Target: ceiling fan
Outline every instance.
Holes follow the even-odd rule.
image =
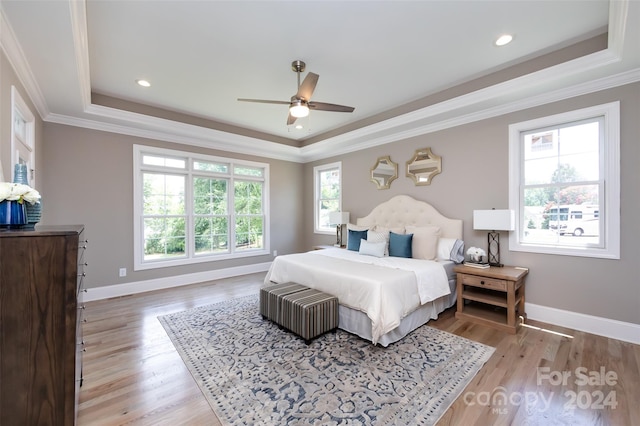
[[[238,98],[238,101],[249,102],[277,104],[284,104],[289,105],[289,112],[287,121],[287,125],[293,124],[297,118],[306,117],[309,113],[310,109],[325,111],[342,112],[353,112],[355,108],[341,105],[311,101],[311,97],[318,81],[319,75],[311,72],[310,71],[300,84],[300,73],[304,71],[306,66],[305,62],[297,60],[292,62],[291,67],[293,71],[297,73],[298,90],[296,94],[292,96],[290,101],[267,100]]]

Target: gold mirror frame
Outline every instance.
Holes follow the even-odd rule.
[[[386,156],[384,157],[379,157],[375,165],[371,168],[370,177],[371,182],[375,183],[378,189],[386,189],[390,188],[391,182],[398,178],[398,165],[391,160],[390,156]]]
[[[430,148],[425,148],[423,149],[418,149],[411,160],[407,161],[406,177],[411,177],[416,185],[430,185],[433,177],[441,172],[441,157],[432,153]]]

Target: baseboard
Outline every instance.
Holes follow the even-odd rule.
[[[83,301],[90,301],[101,300],[116,297],[181,286],[203,282],[220,279],[267,271],[272,263],[270,262],[262,263],[230,268],[220,269],[163,278],[112,285],[87,289]]]
[[[640,344],[640,325],[606,318],[593,316],[539,305],[525,303],[525,308],[528,319],[534,320],[569,328],[602,336],[616,339],[636,344]]]

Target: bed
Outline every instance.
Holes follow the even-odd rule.
[[[348,225],[347,249],[333,248],[279,256],[275,258],[266,276],[264,286],[274,283],[295,282],[337,296],[339,300],[339,328],[383,346],[396,342],[431,319],[436,319],[439,313],[455,304],[456,298],[455,276],[453,266],[462,252],[462,220],[448,218],[442,215],[430,204],[405,195],[398,195],[377,206],[367,215]]]

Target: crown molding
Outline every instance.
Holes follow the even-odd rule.
[[[5,16],[4,10],[0,7],[0,45],[18,77],[20,83],[24,86],[28,96],[34,105],[38,113],[41,118],[48,116],[50,112],[45,99],[34,76],[12,28]]]
[[[526,98],[516,101],[482,109],[475,112],[438,120],[422,125],[418,122],[500,96],[500,92],[523,82],[512,81],[450,100],[360,129],[300,148],[149,116],[91,104],[86,112],[100,117],[133,122],[146,128],[107,123],[102,121],[50,114],[45,121],[133,136],[256,156],[294,162],[305,163],[374,147],[518,111],[640,81],[640,68]],[[526,76],[535,80],[536,75]]]
[[[301,153],[304,162],[314,161],[331,156],[349,153],[430,133],[514,112],[624,85],[640,81],[640,67],[623,73],[571,86],[504,104],[479,110],[475,112],[435,121],[424,125],[416,125],[420,119],[426,119],[454,109],[439,104],[419,110],[420,114],[418,119],[403,124],[415,124],[411,129],[402,130],[390,120],[332,138],[301,148]],[[454,103],[460,102],[459,109],[473,104],[457,98],[450,101]],[[491,90],[484,93],[488,100],[491,96]]]
[[[295,162],[302,162],[298,152],[299,148],[281,144],[187,124],[119,110],[97,105],[90,105],[87,112],[104,117],[116,118],[122,116],[131,121],[148,126],[148,128],[144,128],[64,115],[49,114],[44,121],[54,123],[131,136],[180,144],[274,159]]]

